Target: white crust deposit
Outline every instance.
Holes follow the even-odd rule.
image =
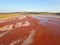
[[[20,22],[16,23],[15,27],[27,26],[29,26],[31,24],[27,21],[25,21],[23,25],[23,22]]]
[[[27,21],[23,24],[21,25],[23,26],[29,26],[31,24]]]
[[[15,27],[21,27],[22,25],[21,26],[22,22],[17,22],[19,23],[16,23]]]

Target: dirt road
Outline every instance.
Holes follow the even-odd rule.
[[[15,17],[14,17],[7,19],[0,20],[0,45],[60,45],[60,18],[47,17],[37,16],[17,16]]]

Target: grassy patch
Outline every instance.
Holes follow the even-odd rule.
[[[17,14],[0,14],[0,18],[5,18],[15,16],[19,15]]]

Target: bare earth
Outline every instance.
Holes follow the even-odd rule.
[[[51,16],[53,15],[45,16],[47,15],[43,16],[42,15],[38,16],[40,15],[32,16],[34,15],[28,16],[24,16],[26,15],[22,16],[14,16],[9,18],[1,19],[0,20],[0,45],[60,45],[60,16]]]

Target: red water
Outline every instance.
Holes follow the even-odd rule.
[[[20,17],[15,17],[10,20],[11,19],[5,20],[4,21],[6,22],[2,22],[0,21],[1,22],[0,25],[0,45],[60,45],[60,20],[58,19],[55,20],[54,18],[41,17],[37,16],[26,16],[26,18],[20,19]],[[6,27],[8,28],[10,29],[6,29],[5,25],[6,26],[6,25],[10,25]],[[29,25],[26,25],[26,23],[27,21],[28,23],[27,24]],[[11,24],[12,26],[12,27],[10,26]],[[16,26],[17,24],[17,28]],[[9,28],[11,27],[11,29]],[[13,19],[15,20],[12,20]],[[57,22],[57,20],[58,20],[58,21]],[[18,25],[18,23],[19,23],[19,24]],[[21,24],[20,25],[20,23],[21,23]]]

